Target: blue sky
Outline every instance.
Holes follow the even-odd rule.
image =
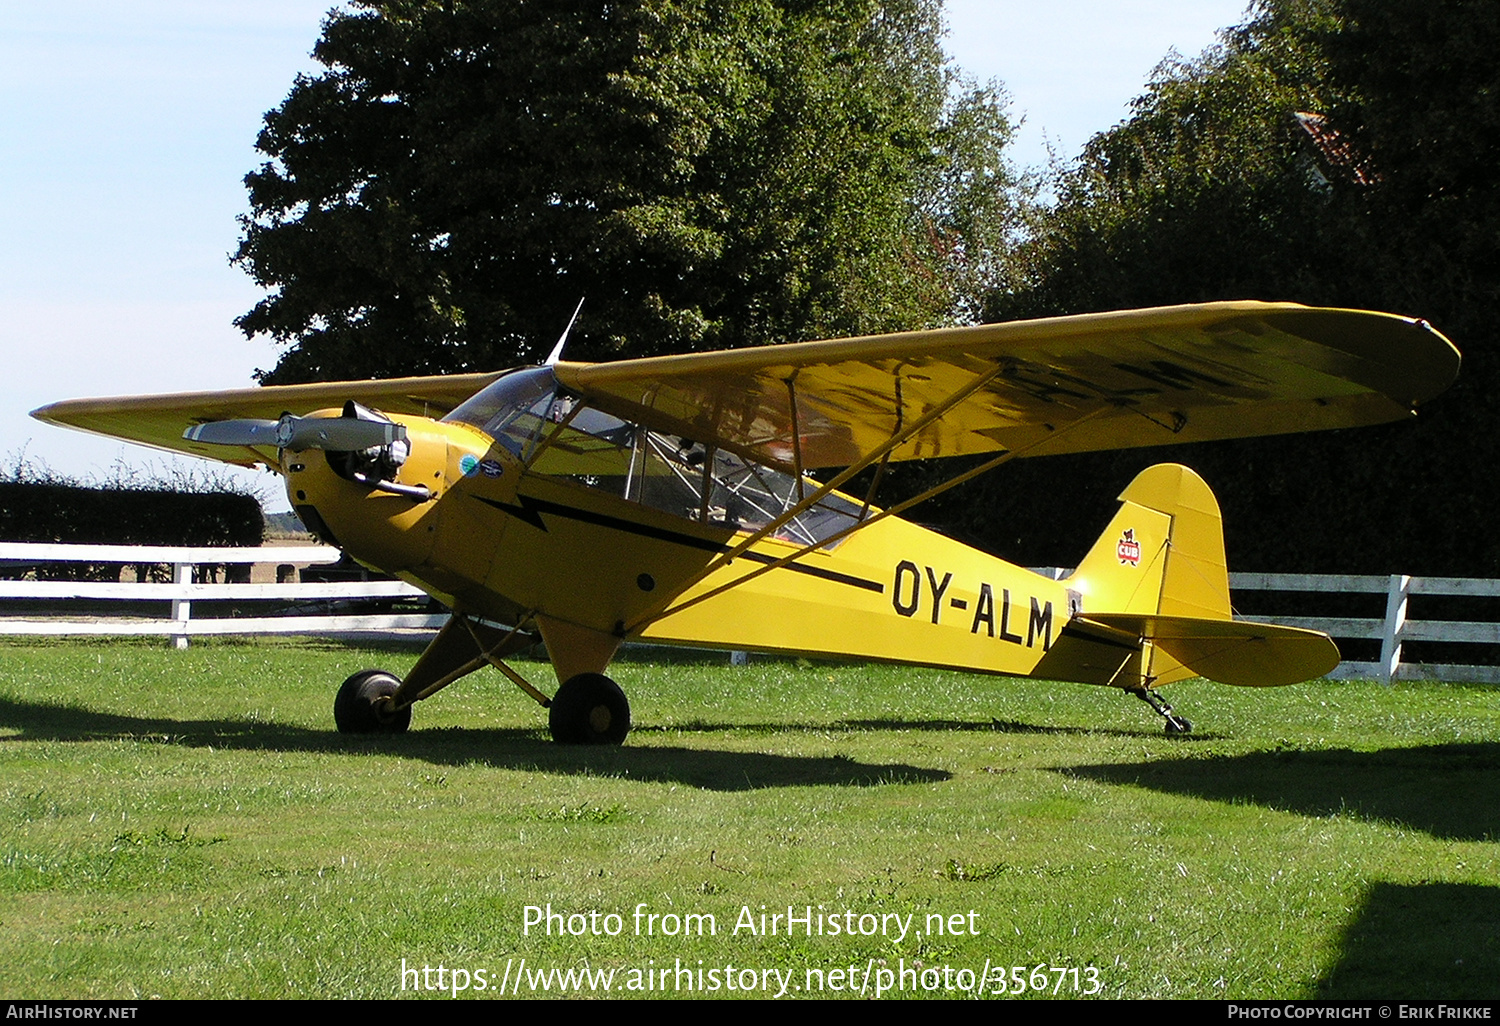
[[[261,296],[251,280],[229,263],[246,203],[241,178],[258,162],[253,146],[262,114],[284,98],[296,74],[317,70],[309,55],[329,0],[51,0],[0,5],[0,148],[0,357],[0,460],[10,464],[21,451],[68,475],[109,476],[114,465],[160,470],[168,459],[151,451],[32,422],[26,412],[61,397],[246,387],[255,368],[274,365],[277,352],[265,341],[246,341],[231,322]],[[1092,134],[1121,120],[1153,68],[1171,50],[1193,56],[1212,43],[1217,29],[1243,20],[1244,0],[1053,0],[1045,4],[1007,0],[949,0],[949,53],[974,78],[1002,80],[1024,125],[1012,153],[1019,164],[1045,164],[1048,141],[1059,156],[1072,157]],[[280,509],[286,502],[267,475],[246,475]]]

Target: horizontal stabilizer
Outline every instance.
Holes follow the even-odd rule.
[[[1318,678],[1332,671],[1341,659],[1337,647],[1327,635],[1318,632],[1275,625],[1242,621],[1125,613],[1090,613],[1085,621],[1141,638],[1197,675],[1222,683],[1241,686],[1280,686]]]

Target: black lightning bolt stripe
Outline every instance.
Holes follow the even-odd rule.
[[[479,496],[473,497],[545,532],[547,528],[540,514],[550,513],[578,521],[715,553],[730,552],[729,545],[699,537],[524,495],[518,495],[519,506]],[[796,562],[784,564],[783,569],[879,593],[885,592],[883,583]],[[754,552],[746,552],[737,557],[764,564],[775,563],[776,557]]]

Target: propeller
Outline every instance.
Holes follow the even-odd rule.
[[[184,439],[215,445],[248,446],[274,445],[280,450],[300,452],[311,448],[329,453],[329,464],[339,476],[376,490],[400,495],[418,502],[430,501],[436,494],[425,485],[408,485],[392,480],[410,452],[406,427],[351,400],[345,403],[341,416],[332,418],[301,417],[287,413],[278,420],[236,419],[204,423],[184,430]]]
[[[344,416],[336,418],[311,418],[285,414],[279,420],[243,419],[209,422],[188,428],[183,434],[184,439],[208,444],[242,446],[271,445],[294,452],[315,449],[334,452],[355,452],[389,445],[407,439],[406,427],[391,421]]]

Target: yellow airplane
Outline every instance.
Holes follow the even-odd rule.
[[[1173,734],[1191,729],[1155,689],[1190,676],[1250,687],[1295,683],[1331,672],[1340,656],[1327,635],[1232,618],[1219,508],[1208,486],[1186,466],[1155,465],[1121,492],[1119,511],[1070,577],[1055,582],[897,518],[909,506],[1014,458],[1358,426],[1406,418],[1455,379],[1459,352],[1427,323],[1388,314],[1235,301],[590,364],[560,361],[561,341],[546,364],[492,373],[254,388],[227,392],[66,401],[33,412],[41,420],[243,465],[266,464],[283,474],[292,505],[310,528],[363,563],[413,583],[452,609],[452,616],[404,679],[370,669],[347,679],[335,698],[336,725],[345,733],[406,730],[414,703],[487,664],[495,666],[548,710],[557,742],[620,744],[631,726],[627,696],[604,672],[626,640],[911,664],[1118,687],[1150,703]],[[950,456],[988,457],[923,494],[882,510],[874,497],[890,462]],[[550,699],[504,660],[541,637],[561,686]],[[839,490],[873,467],[863,495]]]

